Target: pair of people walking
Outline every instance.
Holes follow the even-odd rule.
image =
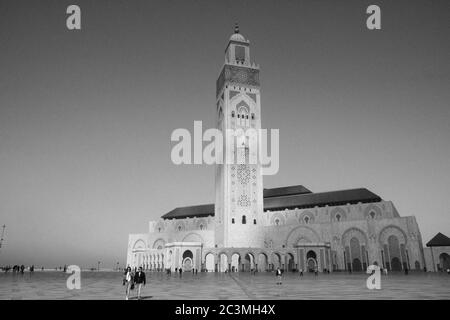
[[[142,286],[145,286],[146,282],[146,278],[145,274],[142,270],[142,266],[141,268],[140,266],[138,271],[134,273],[132,272],[131,267],[127,267],[127,268],[124,274],[123,285],[127,286],[126,287],[126,300],[128,300],[129,299],[130,291],[135,289],[136,284],[138,292],[137,295],[137,299],[140,300],[141,298],[141,292]]]

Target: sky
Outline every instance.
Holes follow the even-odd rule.
[[[214,202],[214,167],[206,165],[175,165],[170,160],[172,130],[179,128],[193,130],[194,120],[202,120],[204,128],[215,126],[215,83],[224,61],[224,50],[237,22],[243,35],[250,40],[252,60],[261,65],[262,127],[280,129],[280,169],[277,175],[264,177],[265,188],[301,184],[315,192],[364,187],[394,203],[401,216],[415,215],[425,243],[439,231],[450,237],[450,49],[449,6],[446,0],[418,1],[208,1],[204,0],[44,1],[0,0],[0,225],[6,224],[5,240],[0,251],[0,264],[20,264],[52,267],[71,264],[109,268],[125,264],[128,233],[147,233],[148,223],[176,207]],[[66,27],[66,7],[75,3],[81,7],[81,30],[69,31]],[[381,7],[381,30],[368,30],[366,9],[372,3]]]

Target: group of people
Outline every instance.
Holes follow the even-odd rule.
[[[6,273],[12,270],[13,273],[19,273],[24,274],[26,267],[23,265],[15,265],[13,266],[10,265],[2,267],[2,270]],[[28,268],[30,272],[34,272],[34,265],[33,265]]]
[[[26,266],[22,264],[23,265],[18,265],[10,266],[12,265],[1,266],[0,269],[6,273],[7,273],[11,270],[13,274],[15,273],[19,273],[24,274],[25,271],[30,271],[28,272],[33,273],[35,270],[35,266],[33,265],[26,267]],[[59,270],[66,272],[67,268],[66,264],[64,267],[59,267]],[[44,271],[44,267],[42,266],[40,270],[43,271]],[[58,269],[58,267],[55,267],[56,272]]]
[[[141,267],[136,271],[132,271],[131,267],[128,266],[125,270],[124,274],[123,283],[126,289],[126,300],[128,300],[130,295],[130,292],[135,289],[137,284],[137,299],[140,300],[141,298],[141,292],[142,286],[145,286],[146,282],[146,276]]]
[[[175,268],[175,274],[179,273],[180,277],[182,277],[183,270],[180,266],[180,268]],[[198,269],[192,269],[192,274],[193,274],[197,275],[198,273]],[[170,275],[172,274],[172,272],[170,268],[167,269],[167,274]]]

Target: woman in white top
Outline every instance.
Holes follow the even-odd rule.
[[[126,300],[128,300],[130,291],[132,289],[133,281],[133,275],[131,269],[131,267],[127,267],[127,268],[124,274],[124,278],[123,283],[126,287]]]

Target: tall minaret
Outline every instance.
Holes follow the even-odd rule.
[[[245,132],[248,128],[261,129],[261,123],[259,67],[250,61],[250,42],[239,33],[239,28],[236,24],[235,32],[230,38],[225,51],[225,62],[216,83],[217,128],[222,131],[224,138],[224,160],[231,157],[235,159],[234,164],[225,163],[216,165],[216,179],[215,222],[216,226],[215,235],[215,244],[219,247],[263,247],[263,239],[262,226],[266,224],[263,220],[263,184],[260,164],[249,164],[249,157],[257,155],[259,146],[257,139],[249,139],[244,136],[232,137],[226,135],[226,129],[241,129]]]

